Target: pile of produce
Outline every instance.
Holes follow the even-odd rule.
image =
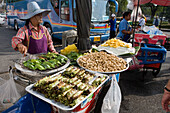
[[[30,59],[26,61],[23,62],[23,65],[29,69],[34,70],[38,70],[42,71],[47,70],[58,68],[66,64],[68,59],[58,54],[54,53],[52,53],[48,52],[47,54],[43,54],[37,57],[39,58],[35,59]]]
[[[78,60],[78,64],[86,69],[93,70],[91,71],[104,72],[113,72],[120,71],[126,69],[126,66],[127,64],[125,60],[116,56],[112,54],[109,54],[105,52],[93,52],[95,53],[90,53],[86,55],[79,58]]]
[[[60,51],[60,53],[67,56],[67,59],[68,57],[71,62],[71,65],[73,65],[77,64],[76,60],[81,56],[82,56],[81,52],[80,54],[79,51],[76,46],[75,44],[71,44],[73,45],[69,45]]]
[[[114,39],[107,40],[104,44],[100,45],[106,47],[111,47],[115,48],[120,47],[124,47],[129,48],[133,46],[129,43],[127,43],[118,39],[114,38]]]
[[[34,83],[33,90],[36,91],[37,91],[43,94],[46,98],[53,99],[56,101],[61,103],[67,106],[71,106],[70,107],[74,106],[84,99],[85,99],[85,97],[95,90],[106,78],[106,76],[100,77],[101,76],[96,77],[95,75],[85,71],[73,66],[70,66],[61,74],[53,76],[45,77],[44,78],[39,80],[35,85]],[[91,84],[88,83],[91,81],[94,80]],[[95,81],[93,78],[95,77],[96,78]]]
[[[76,46],[75,44],[71,44],[73,45],[69,45],[60,51],[61,54],[66,55],[71,54],[69,53],[74,52],[78,53],[79,51]]]

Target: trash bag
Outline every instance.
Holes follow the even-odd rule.
[[[102,109],[102,113],[119,113],[119,110],[121,102],[121,92],[116,79],[115,75],[113,75],[112,78],[111,85],[103,101]]]
[[[0,85],[0,109],[6,109],[10,106],[8,105],[13,105],[14,101],[15,102],[21,97],[17,90],[13,77],[12,68],[9,70],[9,80],[6,80],[1,78],[2,83]]]

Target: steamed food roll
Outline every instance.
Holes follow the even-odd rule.
[[[38,87],[46,83],[48,82],[46,81],[50,78],[49,77],[45,77],[41,79],[34,85],[34,87]]]
[[[71,83],[73,83],[79,79],[76,77],[75,77],[71,79],[70,78],[69,83],[73,84]]]
[[[66,83],[69,83],[70,79],[64,77],[65,78],[63,78],[60,80]]]
[[[73,95],[77,93],[79,91],[77,90],[73,89],[66,94],[66,95],[69,100],[73,97]]]
[[[81,102],[85,97],[86,96],[81,95],[81,96],[74,100],[73,103],[70,104],[70,106],[73,106]]]
[[[67,85],[65,86],[60,88],[60,90],[64,92],[65,91],[69,90],[69,89],[73,88],[73,85]]]
[[[66,96],[66,94],[72,90],[72,88],[68,90],[64,92],[63,91],[62,97]]]
[[[79,71],[80,72],[76,75],[80,76],[84,74],[85,72],[85,70],[83,70]]]
[[[76,85],[80,83],[82,81],[79,79],[76,81],[72,83],[75,85]]]
[[[73,95],[73,99],[75,99],[79,97],[80,96],[82,96],[80,95],[84,92],[83,91],[79,91]]]

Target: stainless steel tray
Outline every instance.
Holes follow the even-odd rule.
[[[32,76],[37,76],[48,75],[62,70],[66,68],[70,65],[70,61],[66,56],[59,54],[62,56],[66,58],[67,58],[67,63],[64,65],[58,68],[50,70],[42,71],[34,70],[36,71],[30,70],[22,65],[23,60],[21,60],[21,59],[15,62],[15,66],[17,70],[18,68],[19,72],[20,70],[22,74],[24,74]]]
[[[82,68],[92,73],[96,73],[107,74],[113,74],[120,73],[127,70],[129,67],[129,63],[127,63],[126,68],[126,69],[120,71],[108,72],[100,72],[87,69],[81,66],[78,61],[81,57],[84,57],[82,56],[77,59],[77,64]],[[127,62],[126,59],[125,61]]]
[[[107,77],[104,82],[103,82],[92,92],[87,96],[86,97],[85,99],[84,99],[80,102],[74,106],[72,107],[66,106],[63,104],[59,102],[57,102],[54,100],[47,98],[44,97],[44,95],[36,91],[35,91],[32,89],[34,84],[32,84],[26,87],[25,90],[29,93],[43,100],[56,107],[59,109],[66,111],[71,111],[75,109],[77,107],[82,103],[93,94],[101,87],[102,87],[102,84],[103,86],[105,82],[109,80],[109,76],[104,74],[98,74],[100,73],[96,74],[96,76],[107,76]],[[59,74],[64,72],[66,69],[63,70],[51,76],[55,76]]]

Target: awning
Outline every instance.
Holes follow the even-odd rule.
[[[142,4],[151,3],[163,6],[170,6],[170,0],[140,0],[140,4],[139,2],[140,6]],[[132,0],[134,3],[134,5],[137,5],[138,4],[138,0]]]

